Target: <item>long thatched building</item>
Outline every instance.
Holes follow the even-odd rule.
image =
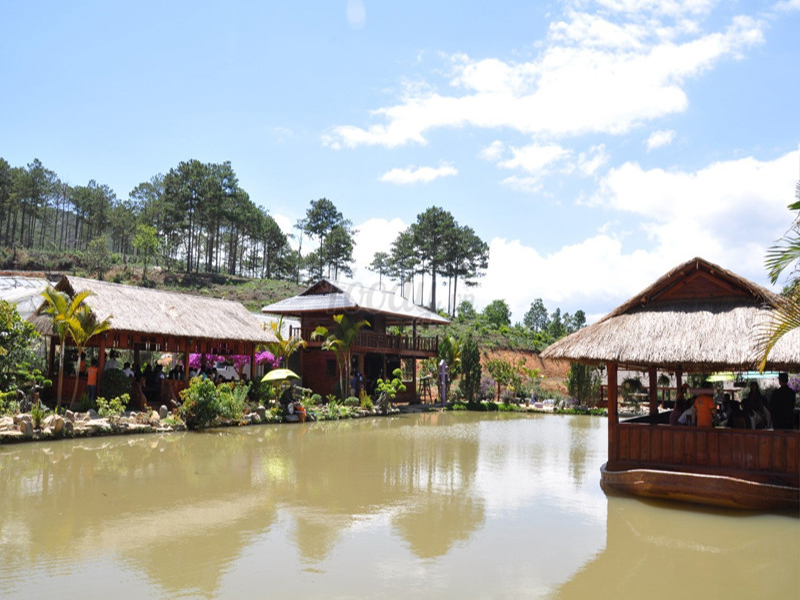
[[[797,431],[745,430],[664,425],[658,417],[657,372],[673,372],[680,388],[684,374],[752,370],[758,360],[758,335],[769,321],[780,299],[765,288],[699,257],[680,265],[597,322],[553,344],[541,354],[543,358],[559,359],[606,367],[608,374],[609,439],[608,461],[603,470],[604,483],[621,482],[621,487],[651,495],[664,495],[703,502],[713,497],[714,503],[735,506],[748,504],[732,491],[711,491],[722,479],[700,485],[691,477],[679,485],[678,475],[707,475],[755,484],[778,485],[794,507],[800,500],[800,435]],[[617,404],[617,376],[620,367],[648,372],[650,419],[620,422]],[[786,334],[770,353],[767,369],[800,372],[800,330]],[[647,477],[631,478],[624,474],[644,469],[651,472]],[[699,493],[679,491],[684,484]],[[658,473],[671,475],[660,479]]]
[[[145,351],[183,354],[184,381],[188,380],[189,354],[240,355],[250,356],[251,374],[254,366],[256,346],[276,341],[274,334],[262,328],[256,318],[237,302],[118,284],[77,277],[63,276],[54,289],[73,295],[86,289],[92,293],[85,301],[99,320],[110,318],[111,330],[92,339],[89,346],[99,348],[100,371],[104,368],[106,350],[133,350],[138,360],[138,352]],[[30,318],[41,334],[50,337],[50,371],[53,375],[58,363],[54,360],[58,339],[53,330],[51,317],[43,312],[43,305]]]

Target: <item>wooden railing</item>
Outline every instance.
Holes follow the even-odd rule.
[[[609,440],[609,460],[611,468],[628,468],[632,467],[676,469],[725,474],[753,475],[766,481],[776,478],[796,484],[800,478],[800,433],[788,430],[751,430],[690,427],[633,423],[621,423],[609,431],[610,437],[617,436],[615,441]]]
[[[417,336],[408,336],[384,334],[366,331],[358,333],[352,348],[368,351],[372,350],[379,351],[395,351],[399,353],[405,352],[436,355],[438,351],[438,337],[428,338]],[[312,340],[311,335],[314,330],[310,328],[300,328],[290,327],[289,336],[299,335],[311,346],[322,344],[322,340]]]

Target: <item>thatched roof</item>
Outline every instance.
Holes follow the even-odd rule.
[[[87,298],[86,303],[100,320],[110,317],[113,331],[123,331],[197,339],[223,340],[241,342],[265,343],[277,341],[273,334],[262,329],[255,317],[237,302],[118,284],[77,277],[63,276],[55,288],[73,294],[87,289],[93,293]],[[41,313],[41,307],[30,319],[41,333],[48,335],[52,333],[52,323],[50,317]]]
[[[361,311],[386,315],[388,322],[407,323],[412,322],[438,324],[448,324],[449,320],[425,308],[418,306],[396,294],[369,287],[365,287],[354,284],[328,281],[323,279],[300,294],[262,308],[263,313],[280,314],[300,317],[305,314],[318,313],[335,313]]]
[[[769,320],[778,300],[774,293],[752,282],[701,258],[695,258],[677,267],[597,322],[553,344],[542,353],[543,358],[561,359],[592,364],[617,363],[634,367],[656,366],[667,370],[706,371],[733,369],[745,370],[754,368],[758,357],[756,340],[761,329]],[[800,370],[800,330],[795,330],[784,336],[771,352],[767,369]]]

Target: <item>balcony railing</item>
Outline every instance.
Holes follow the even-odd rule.
[[[434,355],[438,353],[438,337],[431,338],[423,337],[385,334],[368,331],[363,331],[358,333],[352,348],[368,351],[390,351],[426,354]],[[298,328],[292,327],[289,332],[290,336],[300,335],[310,346],[321,345],[322,340],[312,340],[311,335],[314,329],[310,328]]]

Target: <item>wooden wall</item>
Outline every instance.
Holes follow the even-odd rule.
[[[663,425],[629,424],[622,423],[609,430],[609,467],[613,470],[628,468],[650,468],[673,469],[737,476],[762,481],[787,482],[797,486],[800,481],[800,433],[793,431],[714,429]]]

